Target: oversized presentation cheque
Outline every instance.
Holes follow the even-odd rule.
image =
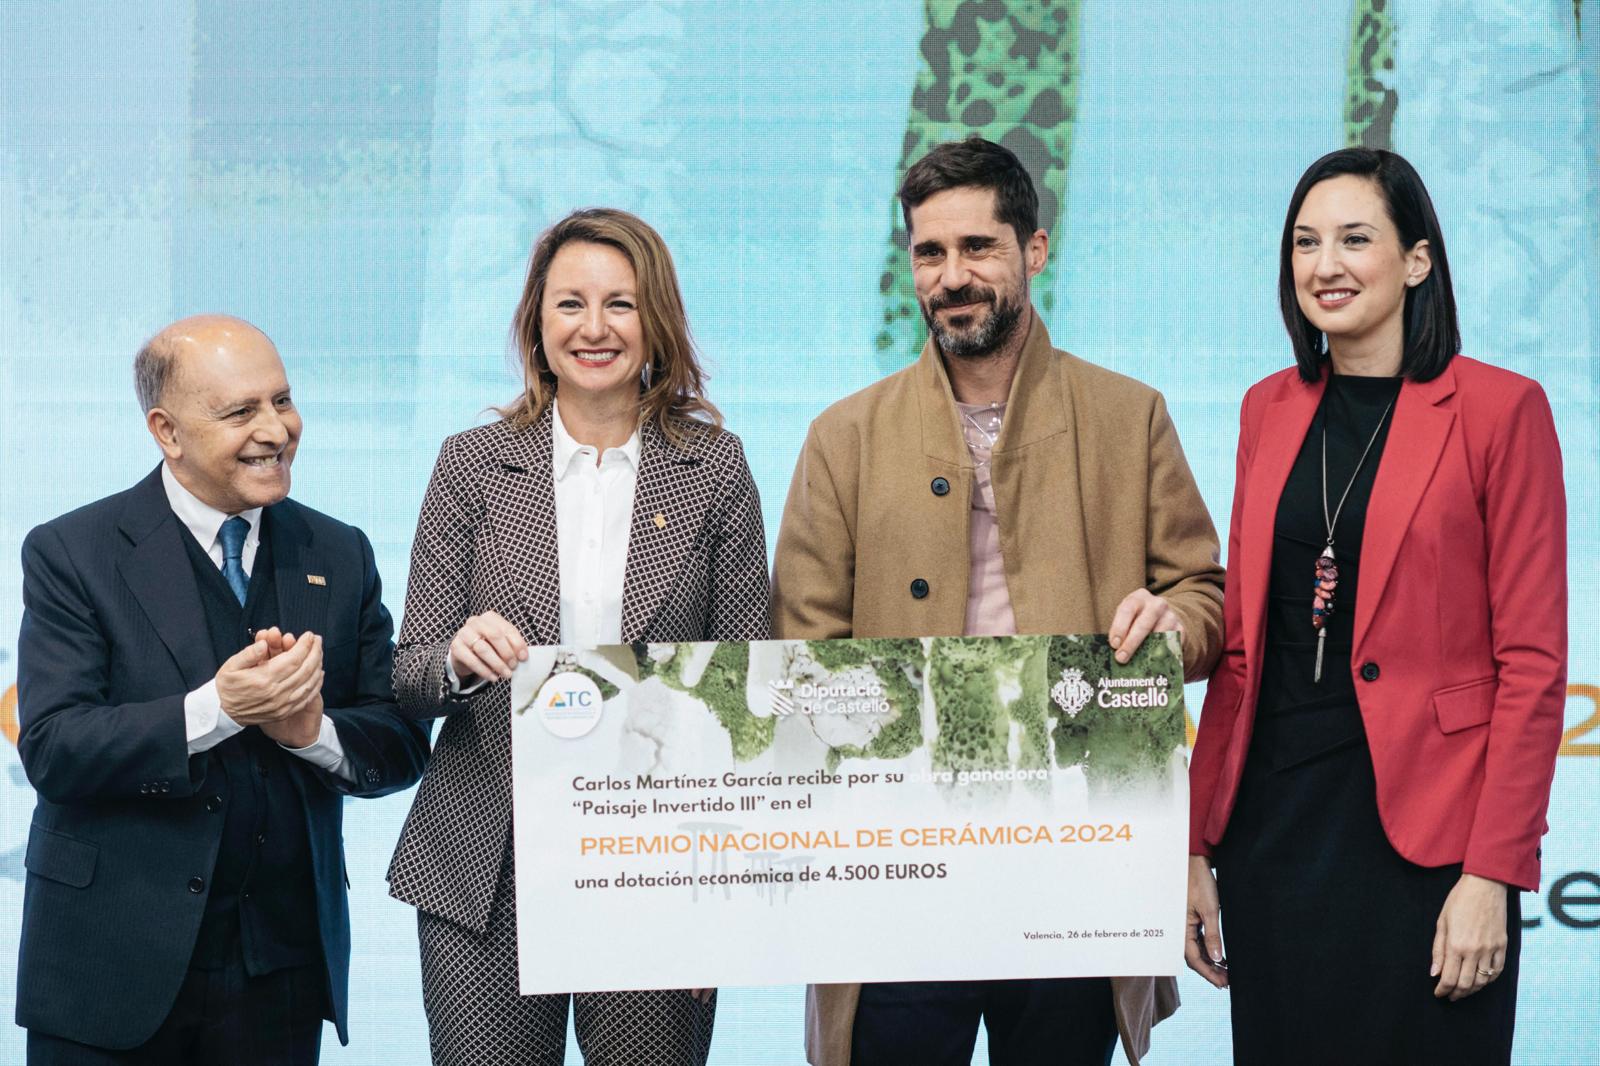
[[[831,982],[1173,974],[1181,963],[1187,821],[1182,670],[1177,636],[1157,633],[1124,666],[1115,663],[1104,635],[687,643],[532,650],[513,678],[514,841],[521,992],[534,993]]]

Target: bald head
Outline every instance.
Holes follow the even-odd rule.
[[[280,501],[289,491],[289,473],[302,427],[280,356],[268,336],[251,324],[230,316],[204,315],[183,319],[161,330],[144,345],[135,361],[136,383],[150,433],[164,453],[164,461],[180,483],[203,502],[230,515]]]
[[[217,314],[203,314],[183,318],[167,326],[147,340],[136,355],[134,369],[136,393],[142,409],[146,413],[160,404],[179,373],[185,355],[201,358],[263,343],[273,348],[271,340],[255,326],[237,317]]]

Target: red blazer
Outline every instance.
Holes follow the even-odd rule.
[[[1420,866],[1462,863],[1464,871],[1534,891],[1539,883],[1539,849],[1563,722],[1567,652],[1566,519],[1559,445],[1547,399],[1537,382],[1460,355],[1434,381],[1403,383],[1368,506],[1358,581],[1351,670],[1376,774],[1378,813],[1397,853]],[[1223,657],[1209,683],[1191,764],[1191,853],[1208,854],[1227,829],[1251,736],[1261,677],[1270,556],[1278,501],[1324,390],[1325,380],[1306,385],[1291,367],[1251,387],[1243,401],[1227,565]]]

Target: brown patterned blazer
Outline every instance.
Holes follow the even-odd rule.
[[[552,466],[552,411],[549,407],[535,424],[520,431],[504,420],[450,436],[442,446],[419,516],[393,677],[401,712],[414,718],[446,717],[387,874],[393,897],[481,933],[488,919],[502,860],[510,845],[511,800],[510,682],[495,682],[465,698],[450,698],[445,668],[448,644],[467,617],[493,609],[513,623],[533,646],[559,644],[559,574]],[[685,446],[674,446],[653,422],[641,425],[639,469],[624,581],[621,634],[625,642],[764,639],[769,636],[767,556],[758,494],[737,435],[690,425]]]

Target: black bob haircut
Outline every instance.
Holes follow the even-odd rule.
[[[1409,250],[1422,240],[1428,241],[1432,268],[1426,279],[1406,292],[1404,299],[1401,374],[1412,381],[1428,381],[1440,375],[1461,347],[1460,334],[1443,234],[1428,192],[1416,170],[1401,156],[1388,150],[1354,147],[1333,151],[1314,162],[1301,177],[1292,195],[1284,225],[1280,251],[1279,300],[1283,320],[1292,342],[1300,377],[1309,383],[1319,380],[1328,357],[1326,336],[1312,324],[1299,307],[1292,268],[1294,225],[1310,188],[1325,180],[1345,174],[1369,178],[1379,190],[1403,248]]]
[[[996,219],[1014,229],[1020,248],[1025,246],[1038,227],[1038,198],[1032,180],[1020,159],[1009,149],[974,134],[963,140],[940,143],[908,169],[898,191],[907,233],[911,231],[911,210],[934,195],[954,188],[969,187],[994,190]]]

